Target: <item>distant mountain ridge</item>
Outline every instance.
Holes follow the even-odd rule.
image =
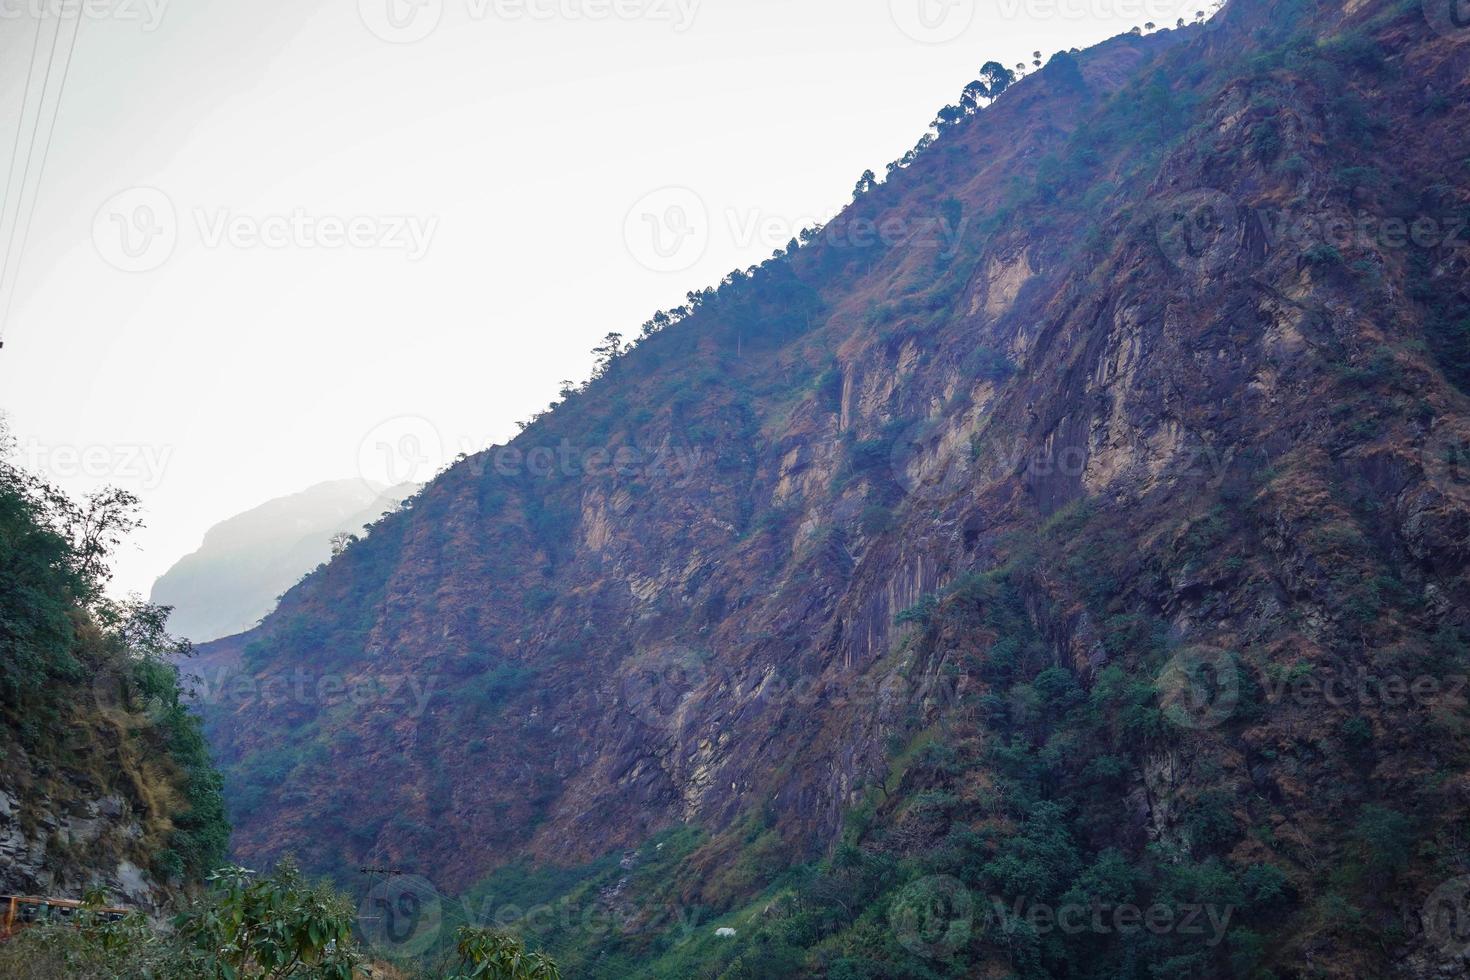
[[[321,483],[295,494],[276,498],[215,525],[206,534],[199,549],[175,563],[152,587],[151,602],[174,608],[169,627],[175,634],[201,643],[247,631],[274,608],[277,598],[314,568],[331,557],[331,537],[338,532],[355,533],[393,509],[418,488],[410,483],[390,488],[355,478]]]

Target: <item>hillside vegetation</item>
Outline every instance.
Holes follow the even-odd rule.
[[[257,631],[205,649],[207,662],[243,672],[251,694],[204,704],[244,857],[257,861],[295,850],[310,870],[342,877],[363,863],[405,869],[428,882],[441,917],[506,918],[575,977],[1437,977],[1462,972],[1470,750],[1465,677],[1470,671],[1470,252],[1470,46],[1417,3],[1237,0],[1211,21],[1060,54],[1014,85],[973,89],[885,179],[865,175],[848,210],[766,261],[650,319],[634,347],[609,337],[595,377],[531,423],[512,445],[462,460],[289,594]]]
[[[217,775],[195,716],[182,702],[176,663],[191,651],[164,630],[169,609],[105,597],[108,555],[137,524],[134,499],[120,491],[101,491],[80,503],[8,462],[8,436],[0,418],[0,857],[0,894],[80,900],[85,906],[68,919],[32,925],[0,940],[0,975],[9,980],[339,980],[384,975],[358,943],[359,909],[327,884],[308,880],[288,858],[266,874],[224,864],[229,834]],[[555,963],[497,931],[462,928],[426,979],[560,980]]]
[[[102,889],[118,902],[149,909],[161,905],[171,892],[224,862],[229,833],[219,782],[197,719],[182,703],[176,668],[168,661],[188,651],[166,633],[167,609],[106,598],[107,556],[136,525],[135,501],[125,493],[105,490],[80,503],[0,458],[0,858],[0,892],[78,898],[84,891]],[[0,426],[0,457],[9,454],[8,434]]]

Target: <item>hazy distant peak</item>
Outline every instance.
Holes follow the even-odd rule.
[[[294,494],[276,498],[217,524],[206,533],[199,549],[177,562],[153,586],[151,601],[175,607],[170,626],[177,633],[200,643],[248,629],[274,608],[276,598],[308,572],[330,556],[330,537],[341,531],[357,533],[419,489],[414,483],[389,487],[357,478],[324,482]]]

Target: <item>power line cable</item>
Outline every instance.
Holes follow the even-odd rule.
[[[4,279],[0,277],[0,289],[5,293],[4,307],[0,312],[0,346],[3,346],[3,334],[7,326],[27,247],[34,214],[38,203],[56,127],[76,45],[83,19],[81,6],[78,0],[75,22],[62,64],[62,71],[45,140],[42,144],[42,154],[34,191],[23,223],[19,249],[15,254],[15,269],[9,289],[4,289]],[[62,17],[58,22],[57,30],[52,47],[53,59],[64,21]],[[17,222],[24,203],[24,180],[21,197],[17,207]],[[6,246],[5,264],[8,271],[10,259],[10,244]],[[43,84],[41,106],[37,109],[44,108],[46,84]],[[49,83],[51,64],[49,63],[45,82]],[[13,241],[16,225],[12,225],[10,237]],[[32,137],[32,155],[34,152],[34,131]],[[28,155],[27,172],[31,160]]]
[[[9,207],[10,191],[13,185],[25,121],[26,112],[29,106],[31,89],[44,26],[44,9],[37,22],[37,27],[17,123],[16,139],[13,147],[3,195],[0,195],[0,226],[3,226],[4,216],[8,213]],[[8,255],[4,264],[8,266]],[[37,123],[40,118],[38,107]]]

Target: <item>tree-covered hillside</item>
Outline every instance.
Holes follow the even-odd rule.
[[[136,524],[136,502],[124,492],[102,491],[80,503],[0,457],[0,804],[0,891],[76,898],[93,887],[108,890],[116,901],[148,907],[161,903],[168,889],[199,881],[226,856],[229,832],[220,785],[196,718],[182,702],[174,658],[188,651],[166,631],[166,610],[135,601],[115,601],[106,595],[108,555]]]

